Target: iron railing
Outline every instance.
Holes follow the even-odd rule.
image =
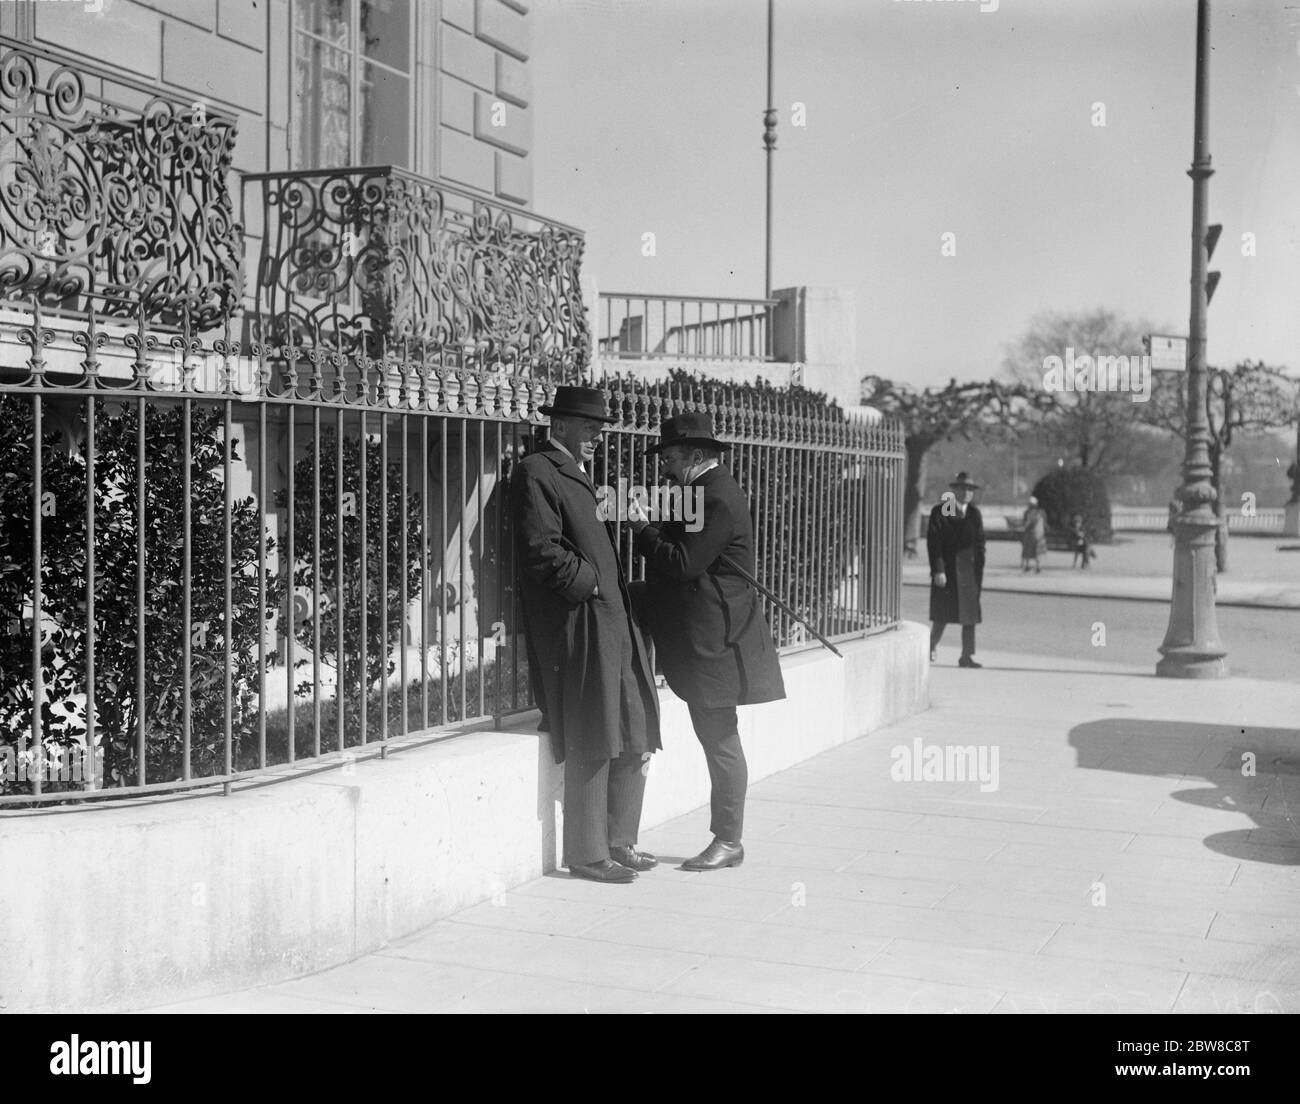
[[[1136,507],[1111,505],[1111,524],[1114,531],[1134,531],[1161,532],[1167,529],[1169,521],[1169,507]],[[1281,535],[1284,526],[1285,512],[1284,508],[1260,507],[1252,514],[1244,514],[1239,510],[1227,510],[1224,515],[1229,532],[1266,533]]]
[[[512,466],[529,445],[554,384],[494,362],[453,360],[430,344],[400,344],[382,357],[311,347],[199,340],[192,332],[154,333],[141,309],[132,327],[49,319],[38,301],[0,317],[0,770],[0,802],[62,801],[218,784],[389,747],[396,740],[532,707],[515,595],[515,551],[504,491]],[[656,482],[655,462],[645,451],[660,421],[683,409],[707,409],[734,448],[728,459],[754,506],[759,578],[829,636],[845,639],[888,628],[899,622],[903,448],[897,425],[849,422],[839,411],[763,387],[713,390],[614,379],[608,393],[620,420],[606,436],[595,476],[615,491]],[[779,644],[807,646],[798,623],[768,609]],[[623,553],[633,577],[641,572],[623,525]]]
[[[773,314],[780,301],[775,299],[727,299],[603,292],[599,296],[597,352],[602,358],[641,359],[748,361],[773,361]]]
[[[179,324],[182,315],[200,329],[221,323],[239,304],[243,245],[227,185],[235,132],[234,118],[203,103],[180,99],[111,70],[98,68],[49,49],[0,37],[0,300],[38,297],[47,308],[70,313],[133,316],[141,306],[158,325]]]
[[[1112,504],[1110,508],[1111,529],[1116,532],[1164,532],[1169,524],[1169,510],[1167,506],[1144,507]],[[1281,535],[1284,527],[1285,509],[1280,507],[1259,507],[1253,513],[1244,514],[1239,510],[1227,510],[1224,515],[1229,532],[1256,533]],[[987,528],[994,529],[991,520],[997,523],[995,528],[1018,532],[1024,511],[1022,507],[1011,505],[981,505]],[[918,509],[923,518],[931,507],[923,504]]]
[[[259,204],[265,221],[259,256],[250,338],[272,344],[340,346],[348,351],[379,355],[383,343],[409,340],[501,361],[513,371],[576,377],[590,356],[590,342],[578,278],[584,243],[580,230],[398,168],[381,166],[245,175],[243,202]]]

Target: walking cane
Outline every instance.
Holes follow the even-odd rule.
[[[837,656],[843,658],[842,654],[832,643],[807,621],[798,615],[775,594],[761,583],[735,561],[725,554],[720,554],[718,559],[770,600],[783,612],[795,620],[815,636],[817,640]]]

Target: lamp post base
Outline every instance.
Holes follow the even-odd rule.
[[[1228,673],[1224,655],[1207,656],[1196,652],[1183,652],[1167,652],[1157,664],[1156,673],[1158,677],[1197,679],[1210,679],[1226,677]]]
[[[1157,677],[1210,679],[1225,677],[1228,673],[1225,661],[1226,649],[1219,638],[1215,605],[1216,579],[1214,542],[1219,523],[1207,502],[1176,517],[1173,583],[1169,622],[1165,639],[1159,649],[1163,657],[1156,666]]]

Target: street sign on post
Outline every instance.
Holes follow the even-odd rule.
[[[1183,336],[1151,334],[1144,339],[1150,359],[1150,367],[1152,371],[1186,371],[1187,363],[1187,338]]]

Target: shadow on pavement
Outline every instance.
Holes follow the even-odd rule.
[[[1136,718],[1117,718],[1083,723],[1069,730],[1069,743],[1077,751],[1077,767],[1148,775],[1201,776],[1209,785],[1204,788],[1187,788],[1171,794],[1176,800],[1203,808],[1250,815],[1256,826],[1211,834],[1202,841],[1209,850],[1243,861],[1289,866],[1300,865],[1300,730],[1272,727],[1238,727]],[[1263,830],[1264,840],[1249,838],[1256,830]]]

